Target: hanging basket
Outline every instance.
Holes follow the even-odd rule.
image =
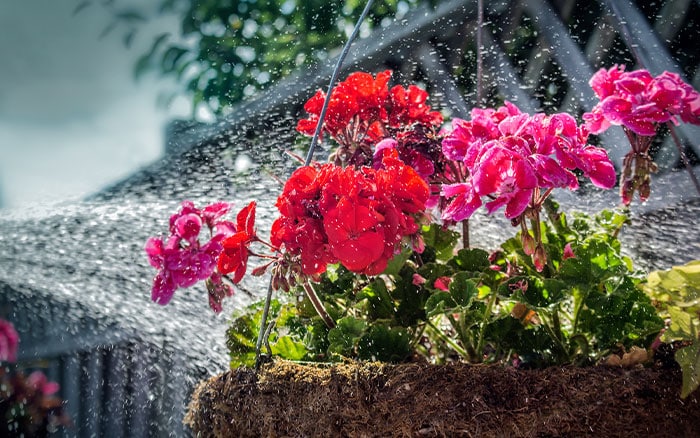
[[[344,436],[379,437],[402,436],[503,436],[522,437],[545,436],[694,436],[700,428],[700,395],[696,392],[682,401],[679,396],[681,378],[679,370],[664,368],[564,367],[524,370],[501,366],[454,364],[447,365],[358,363],[336,364],[329,366],[305,365],[281,361],[263,367],[258,377],[251,369],[240,369],[224,373],[201,383],[193,395],[185,421],[197,436],[235,437],[254,436]]]

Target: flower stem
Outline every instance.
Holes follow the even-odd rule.
[[[483,8],[484,10],[483,0],[477,0],[477,27],[476,31],[477,49],[477,65],[476,88],[476,106],[479,107],[483,104],[483,44],[482,40],[483,24],[484,17],[483,16]]]
[[[462,245],[464,249],[469,249],[470,245],[469,226],[469,221],[470,220],[466,219],[462,221]]]
[[[679,152],[682,161],[690,177],[694,184],[699,195],[700,193],[700,183],[695,175],[683,149],[681,142],[675,131],[675,128],[671,122],[667,122],[667,127],[668,127],[675,144]]]
[[[333,329],[336,325],[334,321],[330,316],[315,291],[313,287],[309,281],[305,281],[303,284],[304,291],[311,302],[314,308],[329,329]]]
[[[482,359],[486,326],[489,319],[493,310],[497,296],[496,290],[492,290],[484,314],[482,322],[479,333],[479,336],[476,349],[476,353],[480,362]]]
[[[469,356],[467,352],[453,340],[448,336],[445,333],[432,323],[432,321],[428,320],[428,324],[434,331],[440,340],[441,340],[447,344],[459,354],[460,356],[468,358]]]
[[[261,317],[261,323],[257,341],[256,344],[256,353],[255,368],[256,372],[258,371],[260,366],[262,362],[260,353],[261,351],[264,336],[267,332],[266,327],[271,301],[272,291],[272,282],[270,282],[268,288],[266,299],[263,310],[263,313]]]

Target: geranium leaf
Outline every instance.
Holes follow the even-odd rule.
[[[405,329],[396,327],[389,328],[383,325],[374,325],[370,329],[360,340],[358,346],[358,354],[360,359],[377,361],[392,362],[398,362],[404,360],[410,352],[409,336]]]
[[[698,388],[700,384],[700,342],[696,341],[691,345],[683,348],[677,351],[674,357],[681,367],[682,371],[682,383],[681,398],[685,398]]]
[[[460,272],[455,275],[449,287],[450,294],[456,304],[460,306],[467,307],[470,305],[472,300],[477,296],[478,292],[476,284],[471,280],[466,272]]]
[[[436,258],[440,260],[446,261],[452,256],[453,250],[457,243],[460,235],[456,232],[444,229],[439,224],[432,224],[428,227],[424,227],[422,233],[423,238],[426,246],[433,248],[436,252]]]
[[[462,271],[466,271],[473,272],[480,271],[489,266],[488,253],[484,250],[476,248],[478,249],[461,249],[455,257],[451,259],[449,264]]]
[[[368,303],[368,310],[369,314],[372,319],[391,318],[394,314],[394,306],[393,301],[389,293],[388,293],[386,285],[382,279],[377,278],[361,290],[357,295],[357,301],[366,299]]]
[[[307,351],[303,343],[298,341],[293,340],[290,336],[283,336],[278,339],[278,341],[271,345],[271,349],[274,354],[288,360],[301,360],[307,355]]]
[[[449,292],[439,291],[430,296],[426,302],[425,306],[426,316],[431,317],[445,313],[446,309],[454,309],[457,305],[457,304]]]
[[[348,316],[338,320],[335,328],[331,329],[328,333],[328,339],[329,343],[328,352],[333,353],[348,357],[353,356],[355,345],[364,333],[367,325],[363,320]]]
[[[393,258],[389,260],[387,267],[382,274],[389,275],[398,275],[401,269],[405,264],[412,254],[412,250],[408,248],[404,248],[400,253],[396,254]]]

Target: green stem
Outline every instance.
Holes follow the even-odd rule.
[[[455,330],[459,339],[464,347],[467,354],[467,358],[471,361],[473,361],[475,354],[472,343],[465,335],[462,324],[454,318],[454,316],[450,314],[446,314],[447,319]]]
[[[483,356],[483,350],[485,334],[487,323],[490,317],[493,310],[497,296],[496,292],[492,290],[491,295],[487,304],[480,329],[479,334],[476,350],[477,357],[480,362]]]
[[[431,327],[434,331],[438,338],[447,344],[461,356],[466,358],[470,358],[466,350],[465,350],[458,344],[448,336],[445,333],[432,323],[429,319],[426,324]]]
[[[466,219],[462,221],[462,245],[464,249],[469,249],[470,245],[469,226],[469,221],[470,220]]]
[[[329,329],[333,329],[336,325],[334,321],[330,316],[326,310],[322,302],[319,298],[310,282],[306,280],[303,284],[304,291],[314,307],[314,308]]]
[[[545,318],[543,314],[540,314],[543,326],[550,337],[554,341],[560,352],[558,356],[563,357],[564,360],[568,362],[570,358],[567,347],[560,338],[561,333],[557,333],[552,327],[547,319],[550,318]],[[558,316],[552,316],[552,320],[558,320]],[[553,321],[555,324],[556,326],[556,321]]]
[[[550,196],[544,200],[543,205],[547,217],[552,224],[557,233],[558,234],[562,235],[567,231],[563,229],[560,223],[560,214],[556,203]]]
[[[574,304],[574,315],[572,327],[572,333],[578,333],[578,324],[580,312],[587,297],[588,293],[587,291],[584,296],[579,300],[575,299]],[[572,291],[574,296],[576,291]]]

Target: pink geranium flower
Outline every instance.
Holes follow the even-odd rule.
[[[442,211],[442,219],[448,221],[459,222],[469,218],[482,204],[481,198],[474,189],[470,181],[465,183],[447,184],[442,186],[441,195],[451,200]]]
[[[649,155],[649,148],[660,124],[670,123],[679,124],[679,120],[687,123],[700,124],[700,94],[674,73],[666,72],[654,77],[646,70],[641,69],[626,73],[624,66],[615,66],[609,69],[601,69],[590,79],[590,85],[601,100],[591,112],[582,115],[590,132],[597,134],[603,132],[611,125],[623,126],[631,145],[631,151],[624,157],[620,190],[623,204],[628,205],[632,200],[635,192],[639,193],[640,199],[645,201],[650,193],[650,174],[656,171],[657,166]],[[598,153],[594,151],[581,156],[585,172],[590,172],[592,181],[601,185],[607,185],[611,179],[609,169],[599,165],[596,160],[589,160]]]
[[[658,124],[672,121],[677,124],[679,118],[685,122],[700,124],[700,95],[690,86],[682,81],[678,74],[665,72],[655,78],[646,70],[641,69],[629,72],[624,71],[624,66],[615,66],[609,69],[601,69],[592,77],[589,83],[600,99],[599,103],[594,107],[591,113],[583,114],[591,133],[597,134],[607,129],[611,124],[620,125],[641,136],[655,136]]]
[[[510,219],[517,217],[525,211],[532,196],[533,191],[537,184],[537,179],[535,171],[527,160],[521,155],[501,146],[496,142],[488,148],[482,159],[482,163],[473,175],[473,183],[477,193],[484,196],[489,195],[495,196],[494,200],[486,204],[487,211],[490,213],[505,205],[505,216]]]
[[[222,241],[234,233],[236,228],[234,224],[221,218],[230,210],[230,205],[222,202],[209,205],[202,210],[196,208],[191,201],[184,201],[179,212],[170,217],[170,235],[166,237],[152,237],[146,242],[145,250],[150,264],[159,271],[153,281],[151,299],[158,304],[165,305],[170,301],[178,288],[187,288],[200,281],[209,279],[215,272],[218,258],[223,248]],[[211,238],[202,241],[199,236],[205,224]],[[216,310],[216,300],[212,306]]]

